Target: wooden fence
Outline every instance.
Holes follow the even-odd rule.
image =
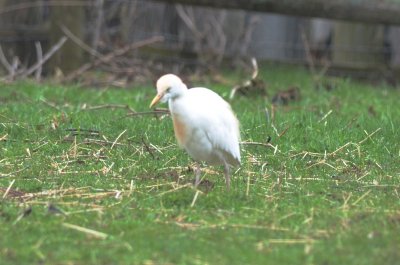
[[[43,50],[48,50],[68,31],[75,39],[79,40],[91,50],[106,53],[130,43],[139,41],[154,36],[164,36],[164,43],[151,50],[151,58],[170,56],[171,60],[204,64],[208,62],[221,62],[223,57],[239,58],[254,56],[263,59],[303,62],[306,60],[305,45],[307,41],[315,59],[331,60],[332,65],[361,68],[384,68],[391,64],[400,65],[398,28],[378,23],[400,24],[400,6],[391,2],[342,0],[334,1],[312,0],[289,0],[285,1],[257,0],[240,1],[236,0],[224,0],[220,1],[206,0],[195,1],[189,0],[123,0],[119,1],[99,0],[72,0],[68,1],[56,0],[0,0],[0,42],[5,58],[10,63],[19,57],[20,64],[31,65],[37,61],[35,42],[40,42]],[[59,69],[65,73],[73,71],[90,59],[91,55],[73,41],[67,41],[59,52],[52,56],[47,69]],[[349,20],[345,22],[336,20],[318,20],[296,16],[285,16],[269,12],[276,12],[293,15],[310,16],[321,16]],[[200,5],[200,7],[176,5],[175,3]],[[364,25],[353,21],[369,22]]]

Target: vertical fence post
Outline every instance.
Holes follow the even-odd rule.
[[[334,27],[333,40],[333,45],[334,49],[332,55],[333,64],[340,66],[362,68],[362,69],[369,68],[374,68],[383,66],[385,62],[384,57],[384,51],[383,47],[384,41],[384,30],[383,26],[348,22],[336,22]]]
[[[52,6],[50,10],[50,17],[51,25],[49,33],[50,41],[50,48],[64,35],[60,27],[63,26],[67,27],[74,35],[80,39],[84,40],[84,6]],[[67,41],[61,49],[54,55],[50,61],[50,70],[53,71],[58,68],[65,74],[76,69],[84,63],[84,57],[83,50],[71,41]]]

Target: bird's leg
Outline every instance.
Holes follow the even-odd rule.
[[[228,164],[227,165],[226,161],[224,161],[224,171],[226,183],[227,190],[229,191],[230,189],[230,168]]]
[[[201,168],[199,163],[196,162],[195,173],[195,185],[196,189],[197,187],[200,183]]]

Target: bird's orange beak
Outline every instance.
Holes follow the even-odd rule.
[[[159,102],[162,97],[162,95],[161,97],[158,93],[153,99],[149,107],[151,108]]]

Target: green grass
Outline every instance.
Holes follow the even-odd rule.
[[[296,84],[301,88],[302,100],[275,109],[273,126],[267,122],[265,108],[272,114],[271,101],[262,98],[236,97],[231,103],[241,123],[242,141],[264,143],[271,137],[271,143],[276,149],[260,145],[242,145],[242,166],[233,176],[231,192],[226,192],[222,169],[207,167],[204,171],[209,185],[200,187],[203,191],[191,207],[196,191],[188,184],[193,180],[192,161],[175,143],[170,117],[158,118],[150,115],[125,117],[129,110],[122,108],[101,108],[90,111],[90,107],[108,104],[126,104],[137,111],[146,111],[155,91],[152,85],[122,89],[84,89],[76,87],[61,87],[48,84],[20,83],[0,86],[0,264],[395,264],[399,262],[400,236],[400,151],[399,140],[400,110],[399,105],[400,91],[382,86],[373,87],[348,80],[336,80],[336,88],[331,91],[313,89],[312,79],[305,70],[270,65],[260,73],[267,82],[270,97],[277,91]],[[226,98],[230,95],[228,86],[206,83],[215,90]],[[103,233],[96,234],[71,228],[69,224]],[[234,83],[237,78],[235,73],[224,76]],[[88,134],[87,130],[96,130],[98,134]],[[75,137],[68,129],[77,129]]]

